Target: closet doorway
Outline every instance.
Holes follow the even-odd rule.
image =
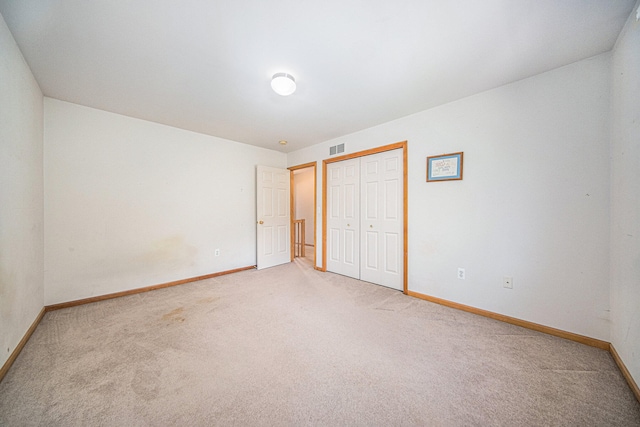
[[[329,271],[407,292],[407,141],[325,160],[323,164],[323,271]]]

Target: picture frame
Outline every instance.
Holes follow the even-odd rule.
[[[440,155],[427,157],[427,182],[459,180],[463,180],[463,152],[455,152],[457,153],[442,154]]]

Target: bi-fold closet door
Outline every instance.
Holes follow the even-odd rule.
[[[403,289],[404,248],[403,235],[403,149],[394,150],[327,164],[327,270],[333,272],[400,290]]]

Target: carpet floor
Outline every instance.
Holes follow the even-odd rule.
[[[640,426],[640,406],[608,352],[403,295],[397,291],[329,273],[315,271],[308,260],[298,259],[293,263],[259,271],[251,270],[188,284],[47,313],[0,386],[0,426],[163,426],[167,425],[286,426],[316,425],[327,426],[477,426]]]

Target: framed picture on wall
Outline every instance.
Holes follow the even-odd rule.
[[[427,182],[455,180],[463,180],[463,152],[456,152],[458,153],[453,153],[427,157]]]

